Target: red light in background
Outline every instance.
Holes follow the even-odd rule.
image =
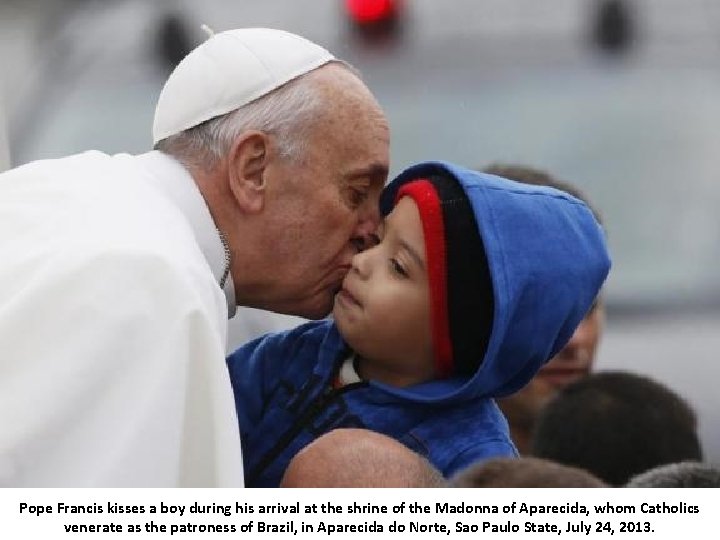
[[[397,15],[398,3],[396,0],[346,0],[346,6],[349,13],[353,20],[359,24],[369,24],[392,19]]]
[[[403,34],[404,20],[403,22],[405,5],[402,0],[345,0],[345,16],[349,23],[349,27],[354,37],[358,39],[362,46],[385,47],[395,46],[399,43]]]

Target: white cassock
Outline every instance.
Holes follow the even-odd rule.
[[[138,156],[86,153],[61,159],[35,162],[0,175],[0,486],[133,486],[243,486],[239,429],[225,361],[227,319],[235,310],[231,278],[222,290],[220,286],[227,263],[223,243],[198,189],[186,170],[167,156],[155,151]]]

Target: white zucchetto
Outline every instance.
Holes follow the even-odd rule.
[[[231,30],[215,34],[188,54],[176,67],[167,80],[160,94],[155,112],[153,128],[153,143],[188,129],[214,117],[228,113],[267,94],[288,82],[333,60],[334,56],[322,47],[302,37],[282,30],[259,28],[248,28]]]

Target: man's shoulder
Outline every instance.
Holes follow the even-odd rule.
[[[26,273],[28,280],[38,279],[51,282],[64,283],[70,288],[126,291],[125,295],[143,294],[160,296],[165,292],[175,291],[178,295],[184,290],[189,297],[210,299],[222,295],[213,276],[200,261],[185,258],[148,244],[128,242],[109,245],[92,239],[49,251],[34,260]]]
[[[137,156],[126,154],[109,155],[98,151],[88,151],[83,153],[56,159],[40,160],[25,164],[4,173],[0,188],[1,199],[8,202],[24,203],[24,209],[30,213],[35,210],[51,217],[58,215],[63,217],[63,223],[90,216],[102,222],[120,219],[128,225],[141,220],[166,221],[167,217],[163,212],[167,213],[174,205],[147,181],[148,173],[143,167]],[[26,202],[30,200],[34,203],[31,207]]]
[[[200,255],[191,225],[182,211],[158,190],[145,181],[146,171],[136,162],[136,156],[122,154],[111,156],[95,150],[59,159],[35,162],[26,166],[20,187],[12,194],[21,202],[33,199],[33,204],[24,214],[30,225],[24,228],[30,242],[44,244],[65,243],[68,248],[77,247],[75,252],[79,254],[85,249],[90,253],[141,254],[157,257],[191,257]]]
[[[62,250],[62,259],[97,263],[105,261],[113,261],[118,264],[132,265],[140,263],[163,272],[175,272],[193,269],[202,273],[210,274],[206,261],[188,224],[171,209],[167,212],[161,205],[142,212],[135,208],[134,214],[125,218],[121,209],[109,208],[104,212],[99,208],[87,214],[73,223],[58,237],[59,242],[47,242],[50,253]]]

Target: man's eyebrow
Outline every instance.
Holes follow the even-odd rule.
[[[379,163],[375,163],[365,167],[351,171],[345,176],[350,179],[352,178],[369,177],[373,179],[377,178],[381,178],[384,182],[388,175],[389,171],[387,166]]]
[[[424,262],[422,258],[414,248],[404,240],[400,239],[398,242],[401,247],[410,254],[411,258],[413,258],[420,268],[424,270],[425,266]]]

